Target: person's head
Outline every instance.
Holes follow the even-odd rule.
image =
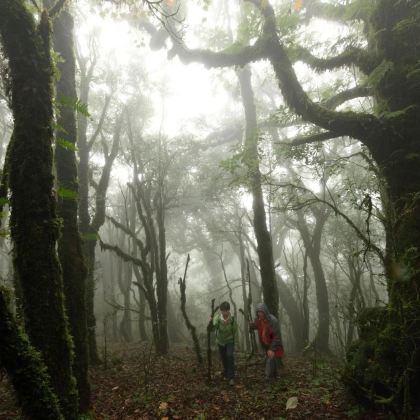
[[[226,318],[229,316],[230,312],[230,306],[229,302],[225,301],[221,303],[219,308],[221,312],[225,319]]]
[[[261,303],[256,306],[256,314],[258,319],[263,320],[268,318],[269,310],[268,312],[268,308],[265,303]]]
[[[266,315],[264,311],[257,311],[257,315],[258,319],[262,320],[266,319]]]

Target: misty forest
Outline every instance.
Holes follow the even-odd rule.
[[[0,0],[0,419],[420,419],[420,0]]]

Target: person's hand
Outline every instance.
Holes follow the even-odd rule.
[[[270,350],[268,350],[267,353],[268,358],[273,359],[275,355],[274,351]]]

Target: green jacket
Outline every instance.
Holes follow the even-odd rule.
[[[213,319],[213,326],[216,332],[216,340],[219,345],[224,345],[230,343],[234,343],[237,339],[238,326],[235,319],[232,315],[227,322],[222,321],[221,317],[218,316]]]

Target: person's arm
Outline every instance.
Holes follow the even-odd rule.
[[[212,330],[218,330],[219,326],[219,318],[220,317],[216,316],[214,318],[213,316],[211,323],[212,321]]]
[[[271,349],[274,353],[281,345],[282,347],[282,341],[280,328],[278,320],[273,316],[270,316],[270,319],[273,332],[273,339],[270,346],[270,351]]]
[[[257,329],[256,320],[255,320],[249,323],[249,329],[251,330],[255,330]]]

